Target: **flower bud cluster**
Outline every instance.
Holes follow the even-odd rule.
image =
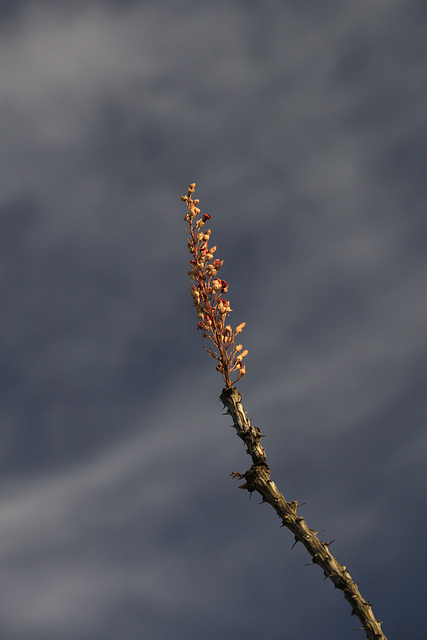
[[[202,331],[202,336],[209,339],[216,346],[217,352],[210,348],[205,350],[218,362],[216,368],[221,374],[227,388],[231,387],[246,373],[246,369],[242,362],[248,351],[243,349],[242,345],[235,345],[235,338],[243,330],[245,323],[238,325],[234,332],[230,324],[226,324],[227,317],[232,310],[229,302],[224,296],[228,290],[228,283],[217,275],[223,264],[223,260],[214,259],[217,246],[208,246],[211,234],[211,229],[201,230],[212,216],[208,214],[203,214],[197,219],[201,212],[198,199],[193,199],[196,184],[192,183],[189,187],[185,196],[181,196],[181,200],[187,204],[187,212],[183,220],[189,224],[186,230],[188,237],[187,247],[191,255],[189,275],[191,282],[191,294],[197,311],[198,323],[197,328]],[[230,376],[234,372],[238,373],[236,378],[232,383]]]

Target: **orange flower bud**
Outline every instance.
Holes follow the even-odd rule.
[[[238,380],[246,374],[246,370],[244,365],[240,370],[238,376],[237,380]]]
[[[244,322],[237,326],[235,333],[235,335],[237,335],[242,332],[242,331],[246,324],[246,322]]]
[[[214,291],[219,291],[221,288],[221,280],[218,278],[217,278],[212,281],[212,287]]]

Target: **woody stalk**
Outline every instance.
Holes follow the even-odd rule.
[[[239,488],[259,493],[263,501],[271,505],[281,520],[281,526],[288,528],[294,536],[295,544],[300,541],[311,556],[311,564],[320,566],[324,573],[342,593],[351,606],[351,615],[357,615],[368,640],[386,640],[380,621],[375,618],[370,603],[363,598],[345,566],[340,564],[329,551],[330,542],[321,542],[317,536],[318,532],[308,527],[303,517],[298,514],[298,501],[288,502],[271,479],[265,451],[260,442],[262,435],[260,429],[252,425],[242,405],[242,397],[235,385],[247,372],[243,360],[249,351],[235,341],[245,326],[244,321],[234,329],[227,321],[231,311],[230,304],[224,296],[228,291],[228,283],[219,277],[218,273],[224,262],[215,257],[217,246],[209,246],[211,233],[205,226],[212,216],[201,212],[198,199],[194,199],[195,183],[191,183],[182,199],[188,210],[183,220],[189,225],[186,229],[188,237],[187,247],[191,255],[189,275],[191,283],[191,292],[198,319],[197,327],[202,333],[202,337],[207,339],[214,345],[204,349],[217,362],[216,369],[221,375],[225,385],[220,398],[232,420],[238,436],[242,439],[252,460],[251,468],[244,473],[233,472],[231,477],[244,480]]]

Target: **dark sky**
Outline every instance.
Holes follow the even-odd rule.
[[[421,544],[426,535],[427,249],[427,50],[425,2],[408,0],[308,1],[17,1],[0,3],[1,180],[0,449],[0,557],[1,563],[0,632],[6,640],[164,640],[353,638],[358,623],[346,602],[299,547],[268,506],[240,490],[228,474],[248,469],[250,462],[218,400],[222,386],[213,361],[205,354],[189,291],[186,241],[180,196],[194,180],[203,213],[211,214],[212,243],[225,261],[221,274],[230,284],[231,324],[247,323],[242,336],[248,373],[240,385],[251,420],[262,429],[273,479],[287,499],[306,503],[301,511],[311,528],[321,530],[372,605],[388,639],[425,639],[425,553]]]

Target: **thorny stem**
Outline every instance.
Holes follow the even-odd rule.
[[[357,616],[362,624],[362,628],[369,640],[387,640],[381,629],[381,622],[375,618],[370,603],[362,597],[356,584],[351,577],[346,567],[340,564],[329,551],[330,542],[321,542],[317,536],[317,532],[308,527],[303,517],[297,514],[298,502],[287,502],[270,477],[270,471],[264,448],[260,445],[261,431],[256,427],[252,426],[242,405],[242,397],[237,388],[233,387],[222,391],[220,398],[233,420],[233,426],[247,447],[247,453],[251,456],[253,464],[249,470],[243,474],[237,472],[231,473],[232,477],[246,480],[239,488],[247,490],[251,493],[257,491],[262,497],[263,502],[268,502],[277,513],[282,522],[281,526],[286,527],[294,534],[295,542],[301,542],[312,557],[312,564],[318,564],[323,570],[325,576],[331,579],[335,587],[341,590],[352,608],[351,614]]]
[[[234,385],[247,371],[241,362],[248,352],[242,350],[242,345],[235,345],[235,339],[246,324],[242,322],[234,331],[225,322],[231,310],[229,303],[223,296],[228,290],[228,283],[216,276],[224,261],[212,259],[217,247],[208,247],[211,231],[200,232],[205,224],[212,216],[207,214],[195,221],[196,216],[200,214],[199,201],[192,198],[195,188],[194,183],[189,186],[186,196],[181,196],[181,200],[186,202],[188,211],[184,218],[188,225],[188,248],[191,254],[189,275],[191,282],[191,292],[199,321],[197,328],[202,330],[202,337],[209,338],[219,352],[214,351],[210,348],[205,350],[218,362],[216,368],[222,375],[225,385],[220,398],[232,419],[238,436],[243,440],[252,459],[252,466],[246,473],[234,472],[231,477],[246,480],[239,488],[246,489],[251,493],[257,491],[275,510],[282,522],[295,536],[295,542],[301,542],[312,557],[312,564],[317,564],[323,569],[325,576],[331,579],[335,587],[341,590],[352,608],[351,614],[359,618],[368,640],[387,640],[381,629],[381,623],[374,616],[369,602],[363,598],[345,566],[339,564],[329,550],[330,542],[320,542],[315,531],[307,526],[303,517],[297,514],[298,502],[287,502],[271,479],[265,451],[260,442],[262,435],[260,430],[252,425],[243,408],[241,395]],[[232,382],[230,375],[234,371],[238,372],[237,378]]]

